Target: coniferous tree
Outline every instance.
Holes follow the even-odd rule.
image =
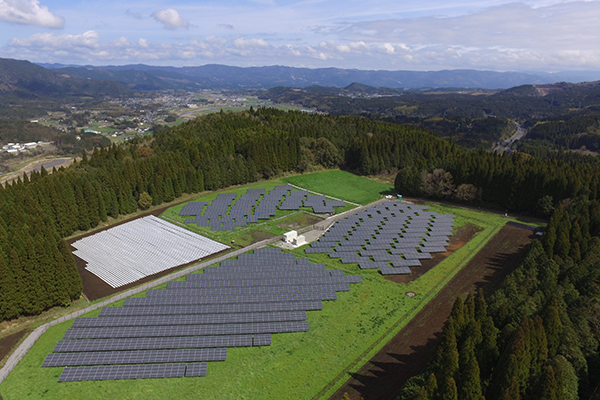
[[[2,320],[15,318],[18,314],[18,305],[16,304],[17,296],[16,285],[12,271],[6,263],[4,257],[0,251],[0,321]]]
[[[455,380],[451,377],[448,377],[444,386],[444,391],[442,392],[441,399],[444,400],[458,400],[458,393],[456,384]]]
[[[472,357],[471,359],[462,371],[461,376],[461,383],[459,393],[459,398],[462,400],[480,400],[482,394],[479,365],[476,357]]]
[[[560,400],[557,396],[558,392],[558,387],[554,372],[552,366],[547,366],[544,371],[541,378],[540,383],[539,389],[537,393],[537,398],[541,400]]]

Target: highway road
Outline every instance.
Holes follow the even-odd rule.
[[[516,122],[513,123],[517,126],[517,131],[509,140],[505,141],[499,143],[494,150],[495,153],[504,154],[510,154],[512,151],[512,146],[514,142],[523,138],[527,132],[521,125]]]

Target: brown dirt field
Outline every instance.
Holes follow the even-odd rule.
[[[482,229],[470,224],[467,224],[457,229],[455,233],[451,237],[446,252],[433,254],[432,260],[421,260],[421,267],[412,267],[410,275],[394,275],[386,276],[385,279],[393,282],[406,284],[417,279],[418,278],[438,264],[469,241],[475,233]]]
[[[310,214],[305,213],[301,213],[291,218],[291,220],[277,225],[280,228],[285,229],[296,230],[300,229],[304,227],[311,226],[323,220],[324,219]]]
[[[482,288],[487,297],[496,290],[507,275],[517,267],[525,247],[534,237],[532,230],[510,224],[506,224],[471,260],[408,324],[330,398],[332,400],[340,400],[345,392],[349,394],[351,399],[394,399],[406,380],[422,371],[433,354],[444,323],[451,311],[455,298],[459,295]]]
[[[4,359],[11,352],[13,348],[21,339],[24,336],[32,330],[25,329],[20,331],[2,338],[0,340],[0,361]]]

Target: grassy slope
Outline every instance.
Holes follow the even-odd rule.
[[[248,398],[272,398],[285,399],[310,398],[326,388],[322,394],[326,396],[336,390],[348,377],[347,373],[356,371],[416,314],[458,270],[506,221],[497,216],[447,207],[432,205],[432,209],[441,213],[455,213],[457,227],[469,222],[484,228],[471,241],[418,280],[408,285],[400,285],[387,281],[377,271],[362,271],[354,264],[344,264],[320,254],[310,255],[311,262],[325,262],[329,268],[344,269],[347,274],[361,274],[364,283],[351,285],[351,292],[338,293],[338,301],[324,302],[324,310],[308,312],[310,332],[273,335],[273,345],[261,348],[229,348],[227,361],[209,363],[208,375],[204,378],[160,379],[66,383],[58,384],[57,380],[62,368],[39,368],[44,358],[72,324],[72,320],[53,327],[37,342],[26,357],[0,386],[0,391],[5,399],[66,399],[71,398],[102,399],[106,398],[143,399],[165,398],[182,399],[201,397],[215,399]],[[415,291],[418,297],[408,298],[403,294],[408,291]],[[306,257],[301,248],[294,251],[297,257]]]
[[[339,170],[326,171],[289,177],[282,180],[292,184],[327,195],[360,204],[365,205],[380,199],[384,196],[394,192],[394,186],[374,181]]]

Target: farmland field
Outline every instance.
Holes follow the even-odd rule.
[[[209,363],[207,376],[202,378],[156,379],[91,382],[57,383],[62,368],[40,368],[41,363],[73,321],[69,321],[51,328],[34,346],[28,354],[0,386],[0,391],[5,399],[52,399],[75,398],[98,399],[112,398],[139,399],[165,398],[182,399],[203,397],[214,399],[249,398],[273,398],[284,399],[311,398],[319,393],[326,398],[348,379],[336,380],[338,376],[344,377],[358,370],[432,299],[435,295],[504,224],[506,220],[497,216],[455,208],[431,205],[432,210],[456,215],[455,228],[471,224],[481,229],[472,239],[419,278],[407,284],[394,282],[373,271],[360,270],[356,264],[343,264],[322,254],[312,254],[308,257],[314,263],[323,262],[330,269],[343,269],[346,274],[361,274],[363,284],[352,284],[350,292],[338,293],[338,300],[325,302],[323,311],[308,311],[310,332],[273,335],[273,345],[260,348],[229,348],[227,361]],[[297,257],[307,257],[301,248],[293,251]],[[410,290],[418,295],[412,299],[404,295]]]

